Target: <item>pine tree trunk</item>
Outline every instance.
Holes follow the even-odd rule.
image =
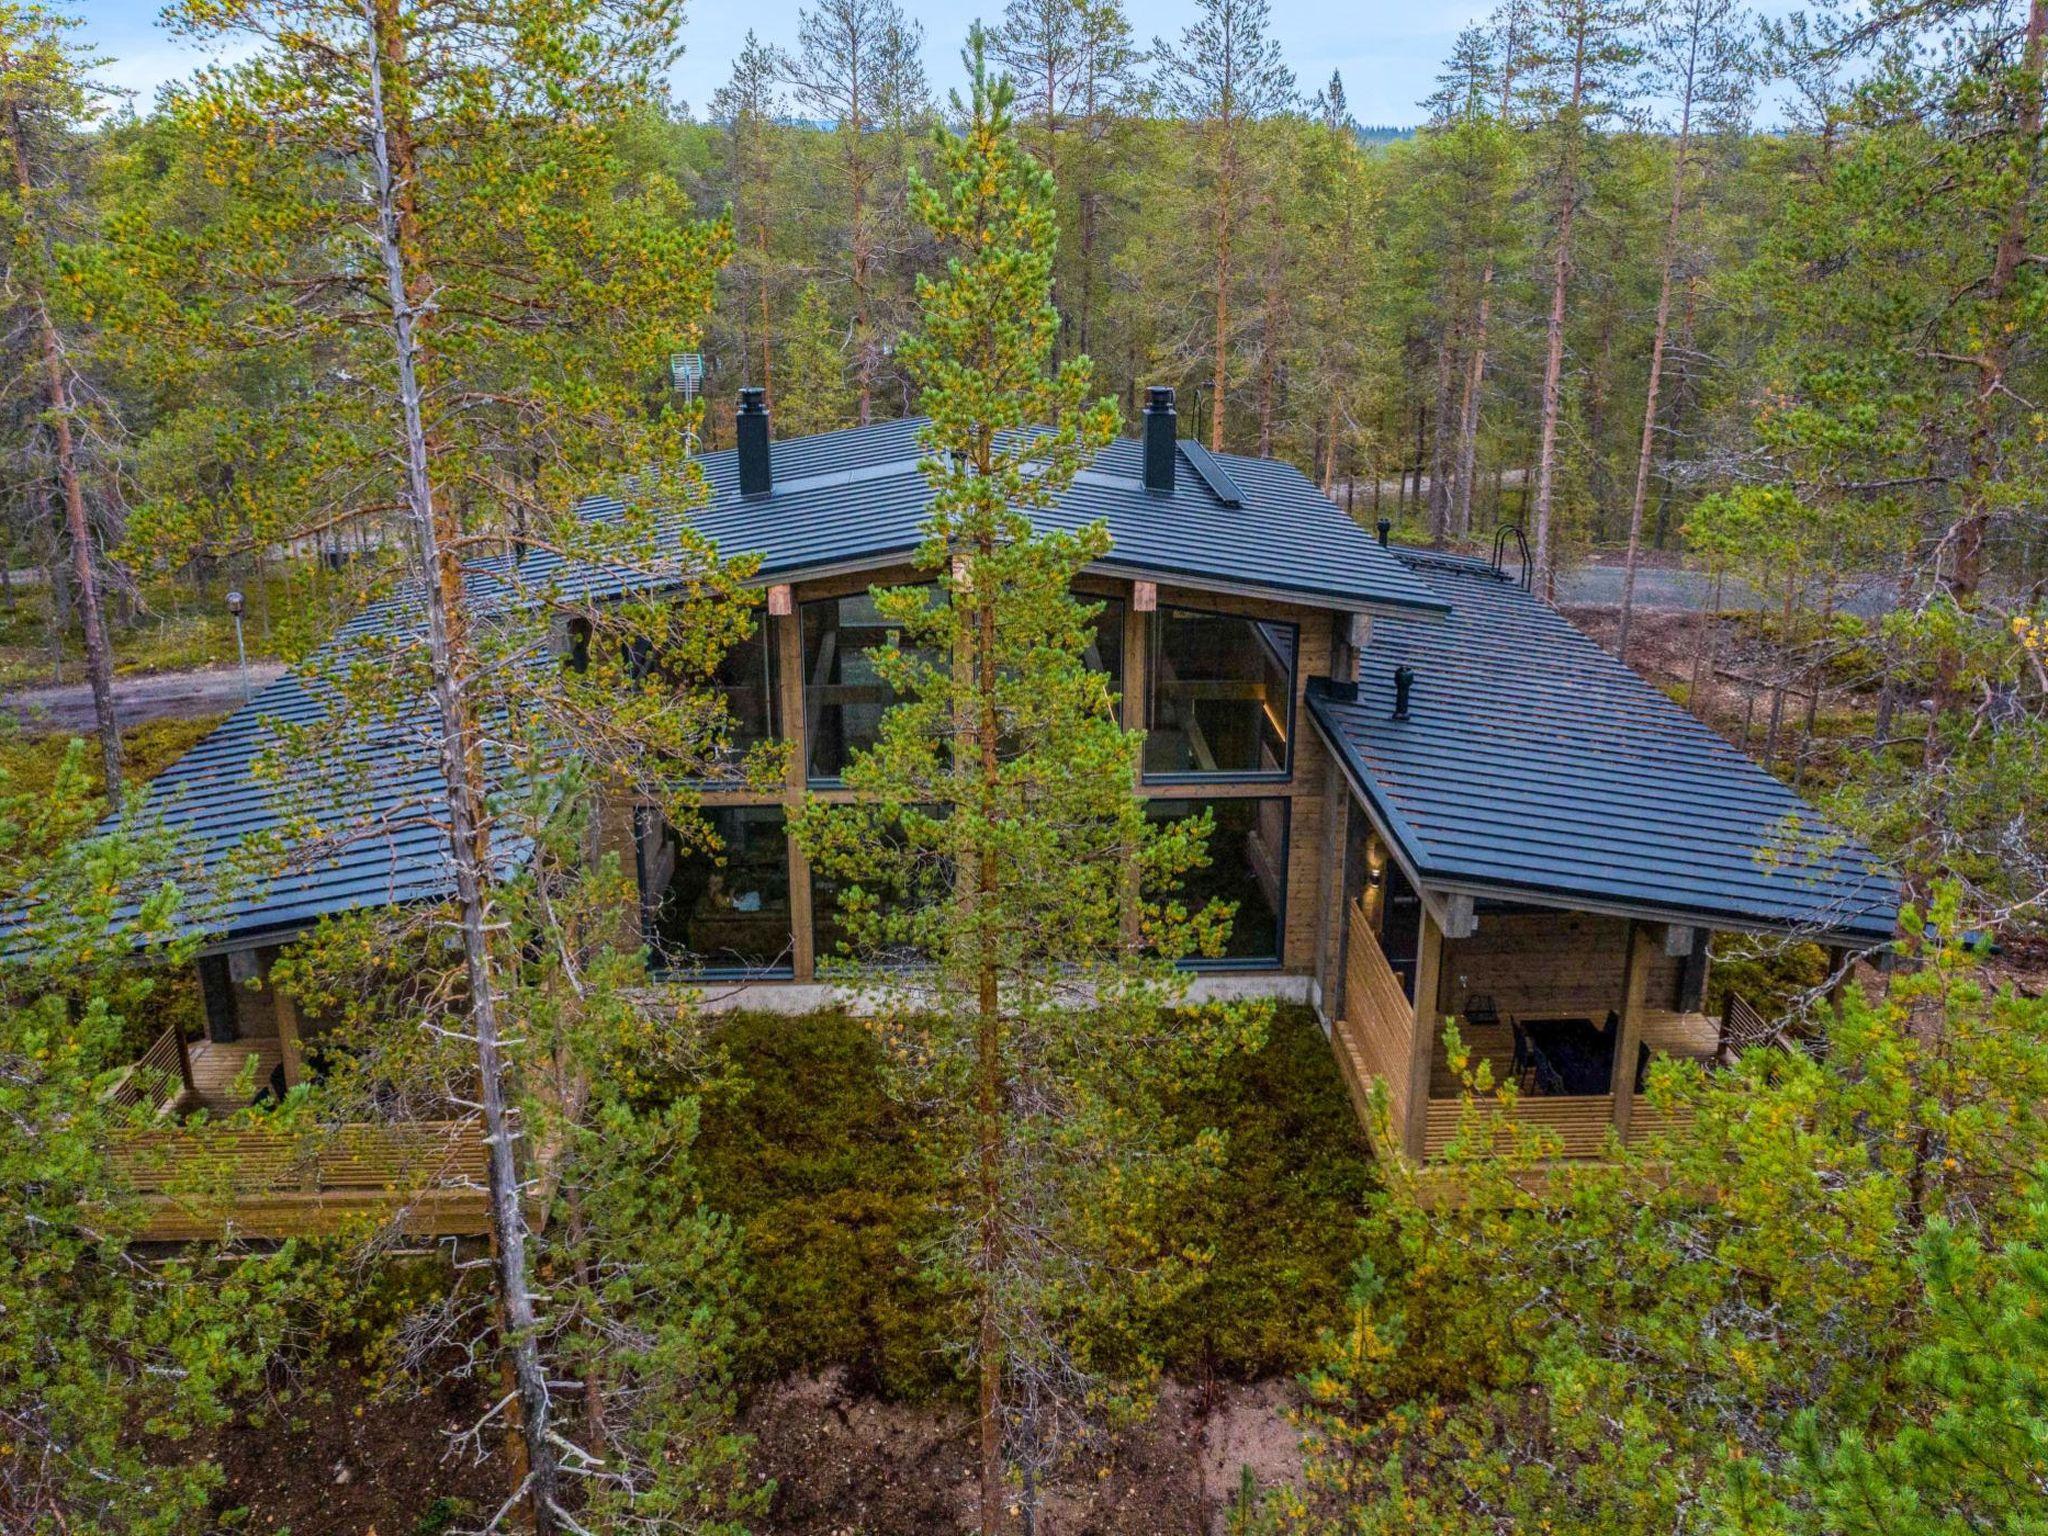
[[[1992,489],[1990,482],[2002,447],[1997,405],[2005,390],[2014,339],[2024,328],[2016,315],[2007,312],[2015,279],[2025,261],[2042,149],[2044,65],[2048,65],[2048,0],[2030,0],[2020,68],[2015,72],[2022,94],[2015,127],[2025,162],[2011,178],[2016,189],[1982,292],[1987,319],[1979,327],[1986,340],[1979,357],[1966,471],[1962,481],[1966,512],[1955,532],[1951,596],[1965,608],[1975,599],[1981,584],[1983,547],[1991,516]],[[1937,715],[1959,706],[1962,657],[1954,646],[1944,646],[1937,662]]]
[[[1554,239],[1550,301],[1546,335],[1546,360],[1542,391],[1541,432],[1533,517],[1535,533],[1533,556],[1543,597],[1555,599],[1555,579],[1552,525],[1557,447],[1561,409],[1565,314],[1571,271],[1571,248],[1577,207],[1580,127],[1577,116],[1583,102],[1585,43],[1583,30],[1577,36],[1567,138],[1560,168],[1560,201]]]
[[[74,593],[83,627],[86,671],[93,699],[97,732],[101,747],[106,797],[117,806],[122,796],[122,740],[113,698],[111,645],[105,623],[92,536],[73,431],[73,407],[60,339],[38,276],[31,275],[26,296],[33,317],[44,377],[44,395],[54,439]],[[10,101],[7,108],[9,139],[18,192],[25,207],[35,193],[19,104]]]
[[[1452,419],[1451,404],[1455,373],[1455,327],[1447,323],[1440,339],[1429,465],[1429,486],[1427,495],[1429,532],[1432,544],[1441,548],[1450,530],[1451,485],[1448,467],[1452,456],[1453,434],[1446,429]]]
[[[1214,311],[1214,358],[1209,446],[1212,452],[1223,451],[1228,354],[1229,290],[1232,269],[1231,230],[1231,200],[1234,193],[1234,177],[1230,151],[1226,143],[1224,168],[1218,183]]]
[[[1277,193],[1268,200],[1268,244],[1263,301],[1260,384],[1258,406],[1259,437],[1258,452],[1261,457],[1272,457],[1273,447],[1281,323],[1284,300],[1284,276],[1283,257],[1286,235]]]
[[[1493,293],[1494,269],[1490,260],[1482,272],[1480,296],[1475,319],[1471,354],[1465,374],[1458,424],[1454,501],[1449,518],[1454,536],[1463,539],[1472,531],[1472,497],[1476,468],[1476,443],[1487,354],[1488,334]]]
[[[850,203],[850,250],[858,424],[864,426],[871,422],[873,389],[873,361],[869,322],[870,235],[866,225],[866,161],[862,139],[864,124],[861,108],[860,61],[857,52],[849,60],[848,121],[841,127],[846,139]]]
[[[1636,578],[1654,447],[1663,361],[1669,328],[1674,268],[1682,219],[1698,42],[1695,29],[1685,79],[1660,274],[1660,285],[1646,391],[1642,430],[1631,508],[1616,645],[1617,659],[1627,662]]]
[[[999,870],[986,849],[976,861],[978,949],[976,1065],[978,1177],[982,1207],[978,1236],[980,1276],[978,1343],[979,1366],[980,1528],[983,1536],[1000,1536],[1004,1511],[1002,1392],[1005,1363],[1000,1313],[1001,1280],[1007,1257],[1003,1213],[1003,1112],[1006,1070],[995,937],[989,930],[996,907]],[[998,687],[994,599],[982,579],[976,583],[976,744],[984,825],[993,824],[1000,785]],[[994,550],[993,537],[983,537],[979,549],[984,573],[989,570]]]
[[[772,341],[772,315],[768,274],[768,225],[766,217],[758,219],[756,246],[759,265],[757,276],[757,298],[760,327],[761,383],[767,403],[773,408]]]
[[[527,1460],[524,1500],[537,1536],[552,1536],[561,1529],[559,1476],[547,1379],[539,1348],[533,1295],[529,1289],[528,1234],[515,1146],[518,1135],[500,1034],[496,978],[490,947],[491,836],[480,737],[467,691],[474,663],[454,517],[433,489],[431,450],[423,417],[421,295],[429,290],[413,193],[418,178],[408,123],[387,116],[384,71],[405,69],[397,0],[363,0],[369,39],[370,134],[379,252],[389,306],[397,395],[403,423],[404,503],[414,530],[430,658],[433,700],[441,733],[440,766],[488,1156],[494,1278]]]

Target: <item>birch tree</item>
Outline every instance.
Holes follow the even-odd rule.
[[[948,1162],[950,1241],[937,1259],[961,1284],[974,1332],[963,1343],[976,1375],[982,1532],[1002,1530],[1014,1471],[1030,1527],[1042,1472],[1084,1429],[1108,1391],[1091,1377],[1075,1337],[1092,1316],[1114,1315],[1135,1288],[1167,1286],[1177,1264],[1142,1238],[1150,1202],[1177,1166],[1155,1090],[1175,1075],[1258,1034],[1264,1017],[1241,1010],[1164,1011],[1183,996],[1173,962],[1195,945],[1220,943],[1224,912],[1186,913],[1168,889],[1201,853],[1205,826],[1154,824],[1133,792],[1141,738],[1120,726],[1105,676],[1086,664],[1096,606],[1073,594],[1073,579],[1109,547],[1102,527],[1042,534],[1031,515],[1055,502],[1115,430],[1113,403],[1089,398],[1092,367],[1081,357],[1048,371],[1058,320],[1049,300],[1055,238],[1049,177],[1020,151],[1012,127],[1013,87],[987,73],[985,34],[969,35],[970,99],[955,104],[963,132],[940,138],[935,183],[915,183],[915,209],[948,258],[943,276],[920,283],[921,322],[904,349],[931,421],[922,436],[934,506],[917,562],[936,585],[877,591],[876,602],[898,636],[875,660],[895,695],[874,749],[856,754],[844,776],[857,801],[812,797],[792,828],[816,868],[835,881],[847,945],[838,970],[866,992],[904,1092],[929,1108],[936,1152]]]

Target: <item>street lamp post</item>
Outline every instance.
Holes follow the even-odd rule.
[[[226,603],[234,622],[237,644],[237,649],[245,703],[251,699],[252,695],[244,640],[243,621],[244,599],[240,590],[230,590],[226,595]]]

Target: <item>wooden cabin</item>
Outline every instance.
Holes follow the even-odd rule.
[[[1171,391],[1152,390],[1141,438],[1110,444],[1043,521],[1054,527],[1106,522],[1114,547],[1078,584],[1101,608],[1093,657],[1147,737],[1138,787],[1152,815],[1214,814],[1209,862],[1188,892],[1237,904],[1227,954],[1193,964],[1197,994],[1266,994],[1314,1006],[1363,1105],[1371,1081],[1385,1082],[1394,1120],[1382,1154],[1425,1161],[1447,1138],[1458,1091],[1443,1059],[1440,1020],[1458,1015],[1470,1044],[1525,1090],[1517,1113],[1556,1127],[1566,1152],[1590,1154],[1641,1125],[1634,1096],[1644,1050],[1713,1056],[1724,1031],[1701,1012],[1708,939],[1717,928],[1798,933],[1859,950],[1890,939],[1896,891],[1863,851],[1832,832],[1798,798],[1589,642],[1508,572],[1486,562],[1395,549],[1364,531],[1288,464],[1212,453],[1177,435]],[[743,744],[772,735],[791,745],[789,777],[771,792],[706,794],[722,857],[691,851],[645,807],[616,806],[604,832],[641,881],[640,922],[665,978],[717,982],[721,1004],[803,1011],[841,1000],[818,964],[836,945],[835,900],[785,836],[787,813],[809,793],[835,794],[848,756],[873,740],[889,696],[865,657],[884,637],[869,591],[908,580],[929,501],[914,420],[774,443],[757,391],[738,414],[738,447],[702,460],[712,497],[689,518],[722,552],[759,554],[765,599],[755,633],[729,656],[719,678]],[[159,1069],[178,1063],[165,1113],[301,1073],[307,1030],[264,980],[275,949],[331,913],[432,899],[449,889],[443,833],[426,809],[432,733],[422,718],[340,773],[334,836],[300,847],[287,870],[226,902],[209,926],[207,1038],[153,1047]],[[249,771],[280,718],[305,723],[322,710],[315,684],[284,677],[158,779],[151,798],[212,859],[276,816],[275,789]],[[613,576],[531,559],[520,581],[588,600],[625,595]],[[404,619],[403,603],[385,602],[342,631],[331,652]]]

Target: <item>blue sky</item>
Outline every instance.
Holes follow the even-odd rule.
[[[1487,0],[1447,5],[1379,0],[1271,0],[1273,30],[1306,91],[1323,84],[1333,68],[1342,72],[1355,117],[1365,124],[1413,124],[1422,117],[1417,103],[1429,92],[1437,68],[1459,28],[1491,8]],[[85,37],[112,61],[104,73],[111,82],[137,91],[144,107],[159,85],[190,70],[200,57],[181,46],[157,24],[163,0],[73,0]],[[800,0],[751,0],[745,5],[693,0],[684,33],[687,50],[673,77],[676,94],[698,112],[723,80],[749,26],[770,42],[793,40]],[[958,54],[968,24],[977,13],[992,20],[1000,15],[1004,0],[966,7],[937,0],[902,0],[906,10],[926,26],[928,72],[941,93],[959,80]],[[1156,33],[1175,38],[1195,7],[1187,0],[1124,0],[1134,33],[1147,45]]]

